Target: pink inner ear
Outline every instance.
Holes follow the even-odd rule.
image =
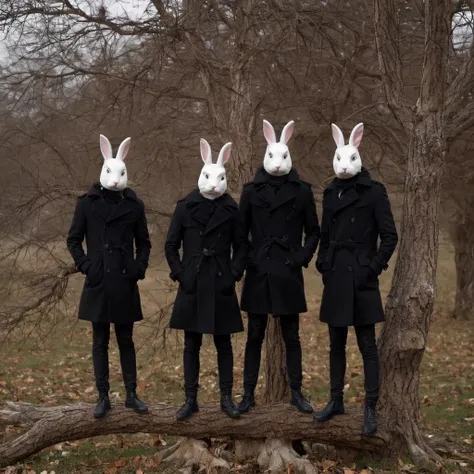
[[[332,124],[331,129],[333,138],[338,148],[344,146],[344,138],[341,130],[334,124]]]
[[[112,149],[111,145],[109,141],[105,136],[101,135],[100,136],[100,146],[102,154],[105,159],[110,159],[113,157],[112,153]]]
[[[223,164],[225,164],[230,160],[232,148],[231,146],[227,146],[223,153]]]
[[[351,145],[357,148],[360,144],[363,136],[364,131],[364,127],[361,123],[361,125],[356,126],[351,135]]]
[[[276,138],[275,133],[273,127],[270,123],[265,120],[263,122],[263,129],[264,135],[268,144],[271,144],[276,142]]]
[[[281,138],[281,142],[285,144],[287,144],[291,137],[292,137],[294,130],[294,122],[289,122],[291,123],[287,124],[283,130]]]
[[[129,151],[131,143],[131,140],[127,140],[123,142],[122,143],[119,148],[117,155],[117,159],[118,158],[122,160],[126,160],[125,159]]]
[[[201,138],[200,143],[200,147],[201,155],[202,159],[205,164],[211,164],[212,162],[210,150],[210,147],[207,141]]]

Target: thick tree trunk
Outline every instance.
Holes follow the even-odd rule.
[[[265,387],[263,399],[264,403],[288,402],[289,387],[287,379],[286,356],[286,350],[282,335],[281,328],[280,318],[275,318],[269,315],[265,344],[266,357],[265,362]]]
[[[386,304],[386,321],[379,342],[381,373],[380,413],[388,427],[391,438],[391,455],[401,455],[407,448],[416,464],[430,470],[437,470],[440,459],[425,442],[420,427],[419,396],[420,367],[426,344],[436,291],[436,282],[441,184],[446,151],[444,107],[447,55],[449,51],[450,17],[450,0],[425,0],[424,5],[424,23],[425,43],[420,93],[415,107],[408,104],[404,91],[396,6],[392,0],[374,0],[375,26],[375,35],[378,57],[386,99],[392,110],[411,138],[407,160],[407,171],[401,227],[401,241],[391,291]]]
[[[440,190],[444,161],[445,149],[441,126],[440,114],[434,114],[417,125],[410,145],[401,230],[402,237],[391,291],[386,304],[387,321],[383,328],[379,343],[381,366],[381,389],[380,408],[392,436],[391,452],[403,452],[407,446],[417,464],[427,465],[430,457],[436,457],[424,442],[420,427],[419,398],[419,384],[420,366],[426,345],[431,316],[434,304],[438,245]]]
[[[196,439],[223,438],[251,440],[260,440],[276,438],[287,439],[308,439],[370,452],[384,451],[390,448],[384,425],[380,426],[377,436],[364,437],[359,434],[363,416],[360,411],[351,411],[329,423],[315,424],[311,416],[299,413],[287,404],[277,404],[255,407],[250,416],[245,416],[237,420],[231,420],[215,405],[202,405],[199,412],[186,422],[177,422],[175,416],[178,407],[165,404],[152,405],[148,415],[139,415],[131,410],[115,405],[103,420],[95,420],[92,414],[94,406],[86,404],[45,408],[28,405],[9,404],[9,409],[0,412],[5,424],[33,424],[29,431],[17,438],[0,444],[0,467],[21,461],[45,448],[61,442],[119,433],[136,433],[141,432],[190,437]]]
[[[460,216],[453,228],[451,234],[455,252],[456,278],[456,290],[455,305],[453,315],[454,319],[467,320],[474,320],[474,222],[464,216]]]

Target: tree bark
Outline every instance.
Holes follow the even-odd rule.
[[[409,106],[404,95],[404,86],[401,71],[398,36],[398,20],[392,0],[374,0],[376,42],[379,62],[386,99],[392,110],[411,138],[408,151],[407,170],[401,227],[401,238],[391,291],[386,303],[386,320],[379,341],[381,372],[380,410],[382,419],[386,420],[391,439],[391,452],[400,454],[408,450],[417,465],[430,470],[437,470],[440,459],[425,442],[420,428],[419,395],[420,366],[426,345],[436,290],[436,281],[441,183],[447,145],[445,135],[444,106],[446,82],[446,67],[450,33],[450,5],[448,0],[428,0],[424,1],[425,35],[424,56],[419,96],[415,106]]]
[[[289,387],[287,379],[286,352],[284,341],[282,335],[280,318],[269,316],[265,344],[266,357],[265,362],[265,386],[263,398],[264,403],[288,402],[289,392]]]
[[[458,216],[458,219],[451,232],[452,240],[455,251],[456,279],[456,290],[455,305],[453,313],[453,318],[461,320],[474,320],[474,266],[472,263],[474,260],[474,222],[465,216]]]
[[[300,413],[286,404],[277,404],[254,407],[251,416],[245,416],[237,420],[229,420],[216,405],[202,405],[199,412],[186,422],[177,422],[175,417],[178,407],[165,404],[152,405],[148,415],[139,415],[131,410],[115,405],[103,420],[95,420],[92,415],[93,405],[83,404],[44,408],[31,406],[9,404],[10,409],[0,412],[8,423],[16,424],[20,422],[33,425],[27,432],[17,438],[0,444],[0,468],[20,461],[52,445],[69,440],[76,440],[111,434],[139,432],[188,437],[196,439],[211,438],[223,438],[253,440],[262,440],[275,438],[288,439],[308,439],[370,452],[386,451],[390,448],[384,425],[380,425],[378,433],[374,436],[366,437],[361,436],[362,413],[358,410],[336,418],[329,423],[316,424],[311,417]]]

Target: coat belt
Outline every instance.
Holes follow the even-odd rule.
[[[269,252],[273,245],[277,245],[289,251],[290,247],[288,236],[284,235],[286,236],[280,237],[271,236],[273,237],[267,237],[261,241],[261,245],[258,251],[257,256],[258,262],[263,258],[268,257]]]

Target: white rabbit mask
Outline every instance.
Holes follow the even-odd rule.
[[[126,167],[124,160],[128,153],[130,146],[131,138],[126,138],[120,145],[116,157],[113,158],[112,147],[108,139],[104,135],[100,135],[100,146],[104,161],[100,177],[100,184],[106,189],[113,191],[122,191],[126,188],[128,179]]]
[[[201,194],[208,199],[213,200],[223,195],[227,189],[226,171],[224,165],[230,160],[232,145],[230,142],[225,144],[220,151],[218,156],[217,163],[213,165],[211,148],[209,144],[205,139],[200,139],[200,147],[201,155],[204,165],[198,180],[198,186]]]
[[[286,124],[281,134],[280,141],[277,143],[275,132],[273,126],[267,121],[263,119],[263,131],[267,142],[267,146],[263,163],[265,171],[272,176],[282,176],[286,175],[291,171],[292,165],[291,156],[287,144],[293,133],[294,129],[294,121],[291,121]]]
[[[337,125],[333,124],[331,125],[333,137],[337,147],[333,160],[333,166],[336,176],[341,179],[348,179],[358,174],[362,168],[361,158],[358,151],[358,148],[361,142],[364,130],[363,122],[355,126],[351,133],[348,145],[345,145],[344,137],[342,132]]]

